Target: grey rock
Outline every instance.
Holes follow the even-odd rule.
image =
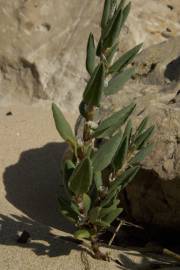
[[[179,93],[180,87],[179,76],[180,36],[166,42],[149,48],[145,50],[136,58],[135,62],[137,66],[137,71],[136,78],[128,83],[118,94],[109,98],[105,102],[104,107],[104,111],[108,112],[116,110],[134,100],[137,104],[137,109],[132,118],[135,127],[146,115],[150,115],[151,123],[155,125],[156,130],[152,140],[154,144],[154,149],[150,156],[142,163],[142,169],[134,181],[129,186],[126,191],[126,200],[124,200],[124,206],[128,213],[137,222],[144,224],[150,224],[165,228],[171,228],[180,230],[180,119],[180,112]],[[176,67],[172,71],[168,73],[174,76],[172,80],[170,78],[167,82],[167,71],[172,62],[176,61]],[[152,63],[158,63],[152,71],[151,70]]]

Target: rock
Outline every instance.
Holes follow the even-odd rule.
[[[152,140],[154,144],[154,149],[151,155],[143,162],[141,171],[133,182],[127,187],[124,203],[125,208],[134,221],[143,224],[149,224],[168,229],[173,229],[180,230],[180,120],[180,105],[179,101],[180,79],[179,66],[180,46],[180,37],[176,37],[168,41],[151,47],[143,51],[135,60],[137,67],[137,73],[134,80],[130,81],[118,94],[110,97],[104,104],[103,112],[114,111],[134,100],[137,104],[137,109],[133,117],[133,122],[135,126],[148,114],[152,122],[156,128],[154,136]],[[173,69],[169,70],[173,63]]]
[[[77,107],[81,98],[87,76],[85,68],[85,55],[87,39],[90,32],[94,33],[97,43],[99,36],[99,22],[102,10],[103,1],[94,0],[90,1],[81,0],[66,2],[62,0],[54,0],[50,1],[44,0],[17,0],[13,1],[13,5],[5,0],[2,0],[0,10],[0,22],[1,26],[0,33],[1,37],[0,52],[0,99],[1,103],[10,102],[15,99],[24,103],[31,103],[40,99],[47,100],[54,100],[61,106],[64,111],[72,111],[77,112]],[[132,4],[132,10],[126,25],[122,32],[120,44],[120,50],[125,51],[138,43],[143,42],[145,48],[151,45],[167,39],[180,33],[180,27],[178,21],[180,10],[179,0],[171,0],[171,6],[168,0],[152,0],[148,2],[145,0],[134,0]]]

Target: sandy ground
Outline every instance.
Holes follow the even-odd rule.
[[[0,112],[0,214],[0,270],[15,270],[43,269],[59,270],[70,269],[79,270],[84,269],[80,257],[80,251],[77,250],[77,246],[67,241],[63,238],[73,229],[67,222],[60,217],[57,211],[57,198],[58,186],[60,183],[60,163],[65,146],[61,141],[58,134],[55,129],[52,117],[50,103],[45,106],[29,106],[17,104],[16,105],[1,107]],[[18,233],[24,230],[27,230],[31,235],[31,240],[29,244],[24,245],[20,245],[16,243]],[[91,259],[91,269],[112,269],[113,265],[102,262],[97,262]],[[75,120],[76,116],[68,113],[67,117],[72,125]],[[7,116],[7,112],[12,112],[12,115]]]
[[[15,104],[16,105],[0,107],[0,213],[0,270],[63,270],[70,269],[77,270],[86,269],[81,260],[80,249],[74,244],[69,242],[65,237],[73,230],[72,226],[59,216],[57,209],[58,206],[56,196],[60,182],[60,163],[65,146],[55,129],[52,117],[50,104],[42,105],[44,106]],[[146,269],[141,267],[137,268],[137,263],[143,260],[147,265],[147,260],[138,254],[132,252],[126,256],[122,251],[111,251],[115,257],[121,257],[126,267],[121,267],[113,263],[100,262],[88,257],[91,270],[100,269],[106,270],[120,269]],[[27,229],[31,236],[31,241],[27,244],[23,245],[16,242],[17,234]],[[65,115],[72,125],[77,117],[69,112]],[[10,111],[12,115],[6,115]]]

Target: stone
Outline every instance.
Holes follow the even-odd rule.
[[[85,68],[85,56],[87,39],[90,32],[94,33],[97,44],[100,30],[99,21],[101,16],[103,1],[94,0],[88,1],[81,0],[66,2],[62,0],[54,0],[50,1],[44,0],[17,0],[13,1],[13,5],[5,0],[2,0],[0,8],[0,22],[1,26],[0,31],[1,38],[0,51],[0,100],[1,104],[17,100],[23,103],[31,104],[40,100],[55,100],[65,112],[71,110],[77,113],[77,108],[83,92],[87,75]],[[122,32],[120,40],[120,51],[124,51],[139,43],[144,42],[144,48],[168,39],[179,34],[180,32],[179,18],[180,10],[179,0],[171,0],[171,6],[168,0],[152,0],[148,2],[145,0],[134,0],[132,4],[132,9],[126,25]]]
[[[142,164],[142,168],[136,178],[128,187],[125,192],[123,203],[127,213],[135,222],[147,225],[153,225],[162,228],[180,230],[180,136],[180,111],[179,100],[180,78],[179,70],[180,66],[178,61],[180,54],[180,37],[176,37],[157,45],[155,45],[141,52],[135,59],[134,64],[137,68],[136,72],[135,79],[130,81],[117,95],[111,96],[105,101],[104,105],[103,112],[113,111],[117,110],[123,106],[128,104],[132,101],[136,101],[137,108],[132,118],[134,126],[137,126],[144,117],[149,115],[150,121],[155,127],[155,133],[152,139],[154,145],[154,149],[150,156],[146,158]],[[172,71],[168,70],[168,74],[178,74],[172,79],[167,74],[167,69],[169,69],[172,62],[177,63],[173,67]]]

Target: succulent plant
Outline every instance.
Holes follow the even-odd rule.
[[[89,80],[84,91],[79,108],[81,118],[84,120],[83,131],[81,138],[71,128],[69,124],[64,117],[58,106],[53,103],[52,108],[54,118],[57,130],[61,136],[68,144],[70,148],[71,155],[63,160],[63,169],[64,191],[59,198],[59,208],[62,215],[63,215],[78,228],[74,234],[74,238],[83,239],[90,239],[92,250],[96,258],[106,260],[108,257],[99,250],[98,239],[99,234],[106,230],[118,216],[122,213],[123,209],[120,206],[119,194],[133,179],[140,169],[140,162],[149,154],[152,149],[152,145],[149,141],[154,129],[153,125],[147,129],[148,121],[148,116],[141,122],[138,128],[134,131],[130,117],[135,109],[136,104],[132,103],[104,119],[100,121],[95,121],[95,116],[101,107],[102,98],[117,93],[133,75],[135,71],[134,68],[128,66],[140,50],[143,44],[136,46],[118,58],[117,58],[119,34],[128,16],[131,6],[130,2],[126,5],[124,0],[105,0],[103,13],[101,23],[101,35],[98,44],[96,46],[93,34],[90,33],[87,46],[86,68],[89,74]]]

